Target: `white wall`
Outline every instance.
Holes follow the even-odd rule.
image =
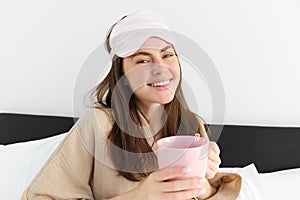
[[[47,114],[54,115],[73,115],[73,101],[74,90],[78,75],[84,63],[94,50],[102,44],[107,30],[115,22],[124,15],[145,8],[150,9],[162,15],[173,30],[183,34],[197,43],[203,48],[214,63],[222,79],[226,98],[226,108],[225,123],[230,124],[284,125],[299,126],[300,103],[300,85],[297,77],[300,72],[299,50],[300,44],[299,34],[300,2],[288,0],[284,1],[265,0],[243,1],[239,0],[217,1],[176,0],[172,1],[153,1],[137,0],[125,1],[119,0],[101,1],[67,0],[61,1],[57,0],[45,1],[32,0],[22,1],[1,0],[0,8],[0,112],[7,112]],[[203,96],[199,111],[209,122],[212,109],[209,100],[209,91],[204,91],[197,96]]]

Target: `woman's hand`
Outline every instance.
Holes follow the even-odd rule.
[[[206,178],[209,179],[213,178],[215,176],[219,169],[219,165],[221,164],[221,160],[219,156],[220,154],[220,150],[217,144],[218,143],[213,142],[209,142],[209,146],[208,163],[206,173]]]
[[[174,180],[170,181],[169,179],[171,179],[182,176],[190,172],[190,168],[178,167],[170,167],[172,168],[167,168],[154,172],[147,177],[139,186],[131,191],[112,199],[127,199],[158,200],[181,200],[190,199],[197,196],[204,194],[205,190],[202,189],[202,185],[206,180],[202,178],[196,177],[186,179],[178,180]]]

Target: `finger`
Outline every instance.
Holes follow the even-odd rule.
[[[209,157],[208,155],[209,162],[212,162],[216,164],[216,165],[220,165],[221,163],[221,159],[219,155],[219,153],[218,155],[215,151],[211,151],[210,153],[209,151]]]
[[[197,177],[193,177],[193,178],[182,179],[180,180],[176,180],[164,182],[161,185],[163,191],[167,192],[171,192],[183,190],[189,190],[197,188],[201,188],[202,183],[206,182],[204,178]]]
[[[216,142],[209,142],[209,151],[212,151],[218,154],[220,154],[220,149]]]
[[[217,172],[211,169],[212,168],[207,168],[206,173],[206,177],[207,179],[211,179],[215,176]]]
[[[191,170],[190,168],[182,167],[184,166],[180,166],[178,167],[171,167],[162,169],[152,173],[150,176],[155,180],[158,181],[164,181],[166,180],[176,178],[185,175],[185,174],[190,172]]]
[[[215,161],[209,160],[207,166],[206,174],[206,178],[209,179],[213,178],[218,171],[219,169],[219,165],[220,161]]]
[[[189,199],[193,199],[191,198],[195,197],[205,194],[206,191],[204,189],[200,189],[198,188],[196,189],[188,190],[184,190],[176,192],[165,193],[164,192],[163,199],[170,200],[176,200]]]
[[[220,162],[221,162],[220,159],[213,160],[209,159],[207,164],[207,168],[211,168],[210,169],[217,172],[219,168]]]

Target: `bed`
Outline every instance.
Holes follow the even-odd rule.
[[[242,189],[239,199],[272,199],[300,199],[300,194],[296,187],[300,182],[300,127],[281,127],[259,126],[233,125],[224,125],[220,136],[217,141],[221,150],[221,156],[222,162],[220,171],[238,173],[243,177]],[[77,118],[45,115],[35,115],[12,113],[0,113],[0,160],[1,164],[0,177],[0,199],[19,199],[22,192],[65,135],[78,119]],[[221,126],[215,124],[210,126],[211,128]]]

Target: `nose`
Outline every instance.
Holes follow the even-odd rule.
[[[155,62],[153,62],[152,70],[152,74],[155,75],[157,75],[165,73],[169,70],[168,69],[165,65],[163,61],[163,59],[156,59]]]

